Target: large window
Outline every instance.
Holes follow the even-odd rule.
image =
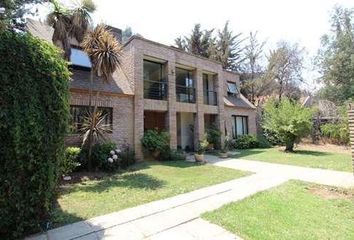
[[[72,105],[70,106],[71,120],[71,129],[73,133],[79,133],[85,118],[89,113],[89,106],[84,106]],[[103,115],[105,115],[104,124],[109,125],[110,125],[112,129],[113,115],[113,109],[108,107],[97,107],[98,111],[102,111]]]
[[[229,95],[237,95],[239,93],[237,87],[236,83],[232,82],[227,82],[227,91]]]
[[[78,48],[72,47],[71,50],[70,61],[73,66],[76,66],[86,68],[91,68],[91,63],[89,58],[87,54],[82,50]]]
[[[144,78],[144,98],[150,99],[165,100],[167,96],[167,84],[164,75],[165,70],[164,68],[164,64],[150,61],[148,60],[144,60],[143,68]]]
[[[182,102],[195,103],[195,90],[194,85],[193,74],[191,70],[182,69],[180,68],[176,68],[176,93],[177,101]]]
[[[238,136],[247,135],[248,133],[248,117],[246,116],[233,116],[234,120],[233,122],[234,136],[235,137],[237,138]]]

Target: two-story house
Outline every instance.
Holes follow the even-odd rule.
[[[97,77],[94,86],[94,91],[100,91],[98,104],[99,108],[106,113],[106,123],[112,126],[111,139],[119,144],[126,142],[135,148],[137,158],[143,159],[141,139],[147,129],[157,129],[169,131],[170,136],[170,148],[175,149],[192,150],[205,135],[206,128],[213,124],[218,127],[222,134],[221,139],[222,144],[226,135],[233,137],[256,133],[255,107],[239,92],[240,87],[239,74],[223,70],[220,63],[212,60],[190,54],[174,47],[168,46],[136,36],[134,36],[123,45],[122,67],[114,73],[112,82],[105,84]],[[84,115],[88,108],[89,92],[90,61],[85,53],[73,42],[73,47],[71,55],[72,80],[70,84],[72,121],[74,128],[78,129],[82,123]],[[51,41],[52,29],[42,23],[30,20],[28,26],[29,32],[38,37]],[[117,33],[118,29],[112,29]],[[119,38],[119,33],[115,35]]]

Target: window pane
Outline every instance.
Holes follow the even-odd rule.
[[[144,72],[144,81],[153,81],[158,82],[163,81],[163,72],[164,72],[163,68],[163,64],[150,61],[146,60],[144,60],[143,70]]]
[[[235,94],[239,93],[238,92],[236,83],[234,83],[228,82],[227,85],[228,89],[228,93]]]
[[[236,130],[237,136],[244,135],[243,128],[243,124],[242,117],[236,117]]]
[[[194,85],[193,79],[192,76],[192,71],[187,70],[179,68],[176,68],[176,84],[179,85],[187,87],[193,87]]]
[[[71,60],[72,65],[85,67],[90,68],[91,68],[91,64],[90,60],[88,56],[83,50],[75,48],[72,48],[71,51],[70,62]]]

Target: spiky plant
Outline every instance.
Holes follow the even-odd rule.
[[[110,125],[106,124],[105,123],[104,121],[106,117],[106,115],[104,115],[102,111],[95,111],[91,113],[88,113],[88,115],[84,117],[84,119],[80,132],[82,132],[83,136],[83,146],[85,146],[90,143],[89,142],[89,137],[91,133],[92,135],[92,140],[91,140],[93,145],[99,142],[107,140],[105,135],[112,132]]]
[[[96,10],[96,7],[92,0],[83,0],[77,3],[77,5],[71,12],[70,21],[71,19],[71,27],[69,31],[69,36],[76,38],[79,43],[83,41],[85,34],[92,22],[92,19],[90,15],[92,13]]]
[[[95,105],[92,109],[92,89],[94,77],[98,75],[101,76],[104,82],[107,83],[112,79],[112,75],[121,64],[120,58],[122,54],[122,47],[118,41],[111,32],[107,29],[105,25],[100,24],[92,31],[88,32],[85,36],[81,45],[83,49],[88,55],[91,61],[92,66],[91,69],[90,83],[89,100],[89,109],[91,116],[95,116],[97,105],[97,99],[100,91],[97,91]],[[94,121],[91,121],[91,126],[90,130],[87,135],[88,139],[88,145],[87,143],[88,151],[88,167],[91,171],[91,156],[93,143],[94,125],[93,126]]]

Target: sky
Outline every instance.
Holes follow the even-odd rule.
[[[200,23],[203,28],[210,29],[214,28],[221,29],[227,20],[231,30],[235,33],[242,33],[244,37],[248,36],[250,31],[257,31],[259,39],[267,41],[266,49],[273,49],[277,41],[282,40],[297,42],[307,50],[306,63],[308,67],[304,74],[308,88],[318,88],[315,83],[312,87],[313,79],[318,75],[310,67],[311,58],[315,55],[320,45],[320,37],[324,34],[329,32],[330,28],[329,17],[334,5],[339,4],[345,7],[354,8],[353,0],[273,0],[182,0],[175,1],[159,0],[127,0],[123,1],[113,0],[94,0],[98,8],[93,16],[95,23],[105,23],[123,29],[128,26],[132,27],[133,32],[141,34],[145,38],[168,45],[174,44],[174,39],[182,35],[188,35],[195,24]]]

